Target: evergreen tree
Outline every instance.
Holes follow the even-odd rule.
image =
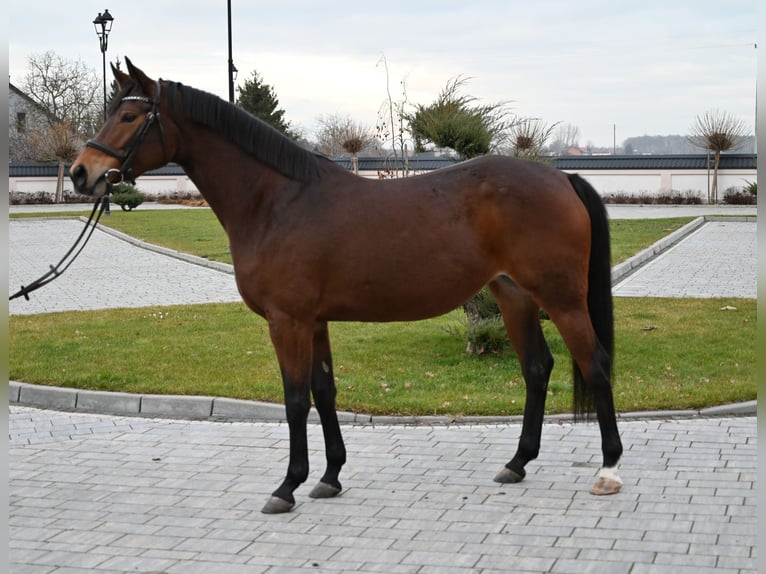
[[[458,77],[448,82],[439,95],[436,101],[429,105],[416,105],[413,113],[406,114],[410,132],[415,143],[415,151],[423,151],[429,141],[438,147],[447,147],[456,151],[465,159],[489,153],[501,143],[511,123],[506,119],[508,112],[504,103],[479,105],[473,96],[460,94],[460,90],[466,82],[466,78]]]
[[[296,139],[296,135],[292,131],[289,122],[284,119],[285,111],[279,108],[279,102],[275,91],[273,87],[265,83],[257,71],[253,71],[252,76],[245,81],[243,85],[237,87],[238,95],[237,104],[248,112],[269,124],[273,127],[291,138]]]

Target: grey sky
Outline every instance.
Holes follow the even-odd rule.
[[[711,1],[697,0],[622,2],[598,0],[522,2],[518,0],[371,2],[285,0],[281,2],[232,0],[234,61],[242,82],[256,69],[275,89],[288,119],[311,135],[319,117],[340,112],[373,127],[386,96],[386,75],[381,57],[387,61],[391,95],[401,100],[404,85],[409,102],[428,104],[451,78],[461,75],[471,78],[464,91],[486,102],[508,101],[516,114],[578,125],[583,145],[612,146],[615,126],[618,146],[627,137],[648,134],[686,134],[697,114],[716,107],[742,118],[753,131],[755,118],[756,48],[756,2],[752,0]],[[51,50],[68,59],[81,59],[100,74],[101,57],[92,19],[107,7],[115,19],[109,42],[108,61],[127,56],[149,75],[178,81],[228,97],[226,4],[225,0],[79,1],[38,0],[34,5],[14,0],[9,3],[9,72],[13,83],[22,85],[29,55]]]

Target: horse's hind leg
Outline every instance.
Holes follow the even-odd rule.
[[[553,367],[553,359],[542,332],[539,319],[539,307],[528,295],[523,292],[507,277],[502,277],[491,282],[489,286],[496,299],[501,310],[507,334],[519,358],[526,387],[526,398],[522,429],[517,451],[514,456],[496,476],[494,480],[501,483],[513,483],[521,481],[526,476],[525,465],[539,455],[545,402],[550,374]]]
[[[323,322],[317,325],[314,335],[311,384],[311,388],[315,405],[320,417],[324,436],[327,465],[326,471],[321,480],[308,495],[314,498],[327,498],[335,496],[340,493],[342,488],[338,478],[340,471],[346,460],[346,452],[337,416],[335,399],[337,391],[334,378],[328,330],[327,324]]]
[[[623,449],[617,426],[615,409],[611,384],[611,358],[598,340],[593,329],[587,309],[573,309],[561,310],[550,308],[549,313],[571,353],[579,373],[575,372],[575,386],[584,385],[582,391],[586,408],[591,398],[596,411],[602,442],[603,464],[591,492],[598,495],[613,494],[619,492],[623,483],[617,473],[617,468]]]

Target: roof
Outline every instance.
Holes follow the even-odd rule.
[[[34,100],[24,92],[9,81],[9,88],[10,92],[23,100],[39,113],[47,117],[52,122],[56,122],[60,121],[55,115],[51,113],[44,107]]]
[[[58,175],[58,162],[51,162],[39,163],[32,162],[28,163],[9,163],[9,177],[54,177]],[[148,171],[145,175],[162,176],[181,176],[185,175],[183,168],[176,164],[172,163],[155,170]],[[65,175],[69,176],[69,164],[65,169]]]
[[[688,154],[686,155],[623,155],[601,156],[566,156],[555,159],[552,164],[558,169],[570,171],[609,170],[659,170],[664,169],[699,170],[708,168],[708,156],[704,154]],[[49,177],[57,175],[58,163],[9,163],[9,177]],[[401,160],[390,157],[359,157],[358,162],[358,171],[383,171],[396,168],[401,169]],[[757,154],[722,154],[719,169],[757,169]],[[457,159],[444,157],[429,157],[425,158],[409,158],[408,168],[413,171],[430,171],[458,163]],[[176,164],[172,163],[146,173],[151,176],[181,176],[185,174],[184,170]],[[335,158],[330,160],[348,170],[352,169],[351,158]]]
[[[641,170],[682,169],[697,170],[712,167],[712,156],[708,167],[708,154],[679,154],[675,155],[615,155],[593,156],[563,156],[554,160],[553,164],[557,169],[572,171],[605,170]],[[757,159],[757,154],[722,154],[719,165],[719,169],[756,169]]]
[[[9,177],[41,177],[57,175],[58,163],[9,163]],[[397,167],[401,170],[401,159],[382,157],[359,157],[358,162],[358,171],[383,171]],[[407,164],[409,169],[413,171],[431,171],[457,163],[457,159],[440,157],[432,158],[410,158]],[[159,176],[181,176],[185,174],[183,168],[174,163],[170,163],[160,168],[149,171],[144,175]],[[352,168],[351,158],[331,158],[329,159],[350,172]]]
[[[383,171],[396,168],[401,169],[402,165],[402,160],[398,157],[358,157],[358,171]],[[455,164],[460,160],[447,157],[410,157],[407,161],[407,166],[410,170],[417,171],[430,171]],[[331,158],[331,161],[348,170],[352,170],[352,161],[350,157],[343,157],[341,158]]]

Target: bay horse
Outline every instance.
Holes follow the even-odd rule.
[[[499,305],[509,340],[518,355],[527,391],[518,451],[494,478],[499,483],[523,481],[527,463],[538,457],[547,387],[554,362],[540,327],[539,308],[546,310],[573,357],[575,418],[596,411],[601,436],[603,463],[591,492],[604,495],[619,492],[622,482],[616,470],[622,451],[611,387],[613,332],[609,228],[606,211],[598,193],[583,179],[539,163],[500,156],[483,156],[424,175],[380,181],[362,178],[303,148],[242,109],[211,94],[174,82],[151,79],[126,58],[128,74],[111,66],[120,90],[110,105],[104,125],[71,166],[70,174],[77,192],[98,198],[109,192],[111,185],[174,161],[182,167],[209,204],[228,235],[238,289],[248,308],[266,319],[281,371],[290,442],[287,475],[262,508],[265,513],[289,512],[295,505],[294,490],[308,479],[307,419],[312,396],[322,424],[326,455],[326,471],[309,497],[330,498],[342,492],[339,474],[347,458],[336,410],[336,390],[328,329],[328,321],[414,321],[454,311],[487,284]]]

